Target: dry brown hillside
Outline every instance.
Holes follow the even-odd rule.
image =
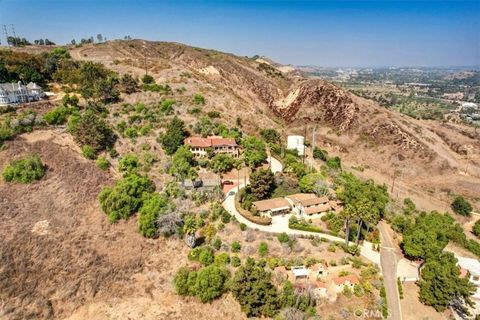
[[[264,59],[255,60],[215,51],[191,47],[176,43],[136,41],[115,41],[72,49],[71,54],[76,59],[97,61],[120,73],[131,73],[138,76],[144,75],[145,65],[159,83],[168,83],[174,88],[184,87],[190,92],[203,92],[209,102],[207,107],[221,112],[225,121],[233,123],[237,117],[241,118],[245,129],[253,133],[264,127],[275,127],[285,134],[307,132],[307,140],[312,134],[312,129],[316,128],[316,144],[341,157],[347,166],[364,167],[364,171],[359,174],[390,185],[395,174],[397,178],[394,194],[402,198],[410,195],[424,209],[437,209],[446,210],[453,194],[463,194],[480,206],[480,131],[462,125],[412,119],[406,116],[386,110],[375,103],[358,97],[328,82],[300,77],[297,72],[281,73],[276,65]]]

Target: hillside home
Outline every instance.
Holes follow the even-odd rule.
[[[348,276],[343,276],[335,278],[332,279],[335,286],[335,290],[338,294],[339,293],[343,292],[344,288],[347,287],[352,291],[353,291],[355,284],[359,284],[359,279],[354,275],[346,275]]]
[[[476,291],[473,295],[472,298],[476,299],[480,299],[480,261],[476,259],[467,258],[463,257],[458,257],[457,255],[458,264],[461,268],[461,272],[463,272],[463,276],[469,275],[470,282],[476,286]]]
[[[183,186],[187,189],[195,189],[200,188],[209,189],[213,189],[221,186],[221,177],[216,174],[208,172],[200,172],[197,178],[192,180],[193,179],[187,179],[183,181]]]
[[[290,203],[286,199],[282,198],[273,198],[271,199],[257,201],[253,202],[253,208],[262,216],[272,216],[276,215],[290,213],[291,209]]]
[[[308,279],[309,271],[305,266],[292,266],[291,270],[293,277],[293,279],[294,281],[302,279]]]
[[[319,214],[327,212],[331,209],[330,203],[328,198],[324,196],[318,198],[315,194],[309,193],[300,193],[287,196],[286,199],[291,203],[293,212],[302,217],[303,217],[315,214]]]
[[[215,154],[223,153],[228,154],[235,158],[239,157],[239,148],[234,138],[224,138],[220,136],[211,136],[206,138],[198,137],[189,137],[184,140],[184,144],[190,146],[191,151],[195,157],[200,158],[204,158],[208,156],[209,150]]]
[[[325,279],[329,274],[327,267],[327,266],[321,263],[316,263],[318,264],[315,264],[310,267],[311,273],[310,272],[311,278],[312,280],[316,280]]]
[[[25,86],[20,81],[17,83],[4,83],[0,84],[0,106],[6,106],[35,101],[37,101],[44,97],[43,89],[35,83],[31,82]]]

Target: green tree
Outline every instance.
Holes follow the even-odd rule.
[[[138,229],[141,234],[145,237],[149,238],[154,237],[157,233],[157,220],[160,214],[165,214],[168,207],[169,202],[167,197],[162,194],[156,193],[149,195],[147,199],[143,201],[143,204],[139,211],[138,220]]]
[[[301,191],[307,193],[315,193],[317,196],[328,195],[328,188],[325,182],[325,177],[320,173],[310,173],[303,176],[299,181],[299,186]]]
[[[183,180],[187,178],[192,178],[196,176],[196,172],[194,168],[194,160],[193,155],[188,146],[180,146],[175,153],[172,158],[172,164],[169,170],[169,173],[174,176],[179,180]]]
[[[280,134],[274,129],[269,128],[267,129],[262,129],[260,132],[261,137],[268,143],[277,144],[281,139]]]
[[[470,203],[461,196],[457,196],[454,200],[451,205],[452,210],[456,213],[461,215],[470,217],[473,209]]]
[[[165,151],[168,155],[173,155],[182,144],[186,136],[186,132],[184,126],[184,122],[175,116],[168,125],[165,134],[161,138],[161,142],[163,147]]]
[[[267,198],[271,193],[273,188],[274,182],[274,176],[272,172],[268,169],[259,169],[255,171],[250,175],[250,188],[251,192],[255,199],[260,200]]]
[[[265,143],[261,140],[253,136],[248,136],[242,141],[242,145],[244,149],[243,155],[245,163],[250,167],[255,167],[259,165],[264,162],[267,158],[266,148],[265,147]]]
[[[98,198],[102,209],[107,215],[110,222],[114,222],[120,219],[126,219],[141,207],[146,196],[155,190],[155,186],[153,182],[146,177],[135,174],[129,174],[122,179],[116,182],[113,187],[104,187],[99,194]]]
[[[462,301],[465,300],[469,305],[473,305],[470,297],[475,291],[474,285],[470,283],[468,278],[460,278],[460,267],[457,266],[457,260],[452,253],[443,253],[438,256],[427,259],[421,271],[421,279],[419,283],[420,290],[419,295],[420,301],[425,304],[434,307],[438,312],[443,312],[450,303],[454,300]]]
[[[273,317],[278,311],[280,304],[278,293],[271,281],[271,274],[267,272],[261,267],[256,265],[251,259],[248,259],[244,266],[239,267],[236,272],[231,284],[231,292],[240,305],[243,312],[245,312],[247,317],[258,317],[262,316],[269,317]]]
[[[209,164],[210,169],[216,173],[224,173],[232,170],[234,166],[235,162],[235,158],[234,160],[230,155],[226,154],[216,154],[211,160]]]
[[[6,182],[14,182],[27,184],[32,182],[36,180],[40,180],[45,174],[46,168],[41,161],[40,157],[37,155],[31,155],[25,158],[16,160],[11,162],[4,168],[3,173],[3,177]]]
[[[205,267],[196,272],[195,282],[190,290],[192,292],[203,302],[209,302],[219,297],[227,290],[225,285],[229,277],[229,273],[225,268],[215,265],[211,265],[206,267]]]
[[[102,119],[92,110],[88,109],[81,116],[70,117],[69,122],[69,129],[75,140],[80,146],[87,145],[92,147],[97,152],[112,147],[116,139],[116,138],[112,130],[106,122]]]

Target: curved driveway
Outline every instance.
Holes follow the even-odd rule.
[[[312,232],[292,229],[288,228],[288,220],[289,216],[274,216],[272,219],[272,224],[268,225],[260,225],[252,222],[243,217],[237,210],[235,206],[235,196],[236,190],[232,190],[225,199],[223,203],[224,208],[231,214],[235,216],[236,220],[241,223],[244,223],[247,227],[258,230],[271,233],[282,233],[284,232],[290,235],[311,236],[316,236],[325,238],[331,241],[345,242],[342,238],[323,233]],[[376,264],[380,266],[380,254],[372,249],[372,243],[364,241],[360,248],[361,255]],[[243,183],[238,188],[244,188]]]

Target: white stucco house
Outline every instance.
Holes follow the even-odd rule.
[[[37,101],[44,97],[45,95],[41,87],[35,83],[31,82],[25,86],[20,81],[17,83],[4,83],[0,84],[0,106],[6,106],[35,101]]]

